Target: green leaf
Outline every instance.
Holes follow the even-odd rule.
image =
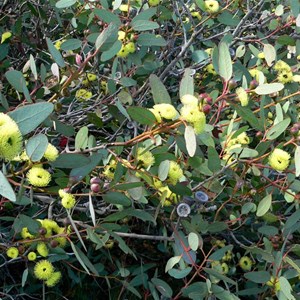
[[[221,42],[218,47],[219,53],[218,60],[219,74],[223,79],[225,81],[229,81],[232,76],[232,63],[228,44],[224,42]]]
[[[78,39],[69,39],[65,41],[61,44],[61,49],[65,51],[75,50],[81,48],[82,43],[83,42]]]
[[[225,25],[232,26],[237,26],[239,24],[240,20],[235,14],[235,16],[230,13],[229,11],[225,10],[219,16],[218,14],[218,18],[217,18],[219,22]]]
[[[54,167],[63,168],[69,168],[74,169],[72,168],[82,167],[88,165],[91,161],[91,159],[90,158],[80,154],[64,153],[62,154],[60,154],[58,158],[53,162],[50,164]]]
[[[156,121],[156,119],[154,115],[148,109],[141,107],[128,107],[127,111],[131,118],[141,124],[145,125],[149,125],[149,126],[153,125]]]
[[[35,62],[34,58],[32,54],[30,54],[30,67],[32,72],[34,76],[35,81],[36,80],[38,79],[38,75]]]
[[[209,260],[212,260],[217,261],[221,260],[226,253],[227,251],[231,251],[233,249],[233,245],[228,245],[226,246],[221,248],[217,250],[209,256]]]
[[[60,52],[56,49],[51,40],[47,37],[46,40],[49,51],[54,61],[61,67],[65,67],[65,63],[63,58]]]
[[[73,5],[78,1],[75,0],[60,0],[55,4],[56,8],[60,9],[65,8],[71,7]]]
[[[90,162],[87,164],[80,167],[73,168],[70,173],[71,178],[72,177],[76,177],[83,178],[87,175],[98,165],[99,165],[100,160],[107,156],[107,150],[103,149],[101,152],[92,154],[89,158]]]
[[[143,182],[137,181],[135,182],[120,184],[115,185],[113,188],[117,190],[126,190],[124,191],[128,190],[133,189],[135,188],[144,186]]]
[[[24,106],[17,109],[13,111],[8,113],[8,114],[17,124],[23,136],[29,133],[41,124],[52,112],[54,107],[52,103],[44,102],[39,102],[41,103],[37,103]]]
[[[295,152],[294,156],[295,166],[295,176],[298,177],[300,176],[300,146],[297,146]]]
[[[129,77],[123,77],[120,79],[120,83],[125,87],[135,86],[137,83],[137,81]]]
[[[103,62],[109,60],[113,57],[121,50],[122,46],[122,42],[118,40],[116,41],[115,41],[113,45],[107,50],[102,52],[100,60],[103,61]]]
[[[195,251],[198,249],[199,245],[199,237],[196,233],[192,232],[190,232],[188,236],[188,242],[191,249]]]
[[[76,135],[75,140],[75,148],[76,150],[85,149],[87,147],[88,141],[88,127],[86,126],[82,126]]]
[[[265,283],[270,280],[270,273],[266,271],[256,271],[254,272],[249,272],[244,274],[244,277],[249,280],[253,282],[261,284]]]
[[[165,160],[161,162],[158,169],[158,176],[161,181],[164,181],[168,176],[168,174],[170,166],[170,162],[169,160]]]
[[[266,59],[267,64],[269,67],[273,65],[276,60],[276,49],[270,44],[264,44],[264,47],[263,52],[265,56],[265,61]]]
[[[263,132],[264,128],[260,121],[249,108],[240,106],[232,103],[229,104],[236,110],[238,114],[242,119],[246,121],[254,128]]]
[[[165,270],[166,273],[171,269],[179,262],[182,257],[181,255],[177,256],[172,257],[168,260],[166,265]]]
[[[158,29],[159,27],[158,23],[156,22],[145,20],[134,20],[136,21],[132,21],[131,24],[130,24],[134,31],[142,31]]]
[[[36,162],[40,160],[43,156],[47,148],[48,144],[48,140],[45,134],[39,134],[30,138],[26,144],[26,153],[30,159],[31,161]]]
[[[196,138],[195,131],[194,133],[194,128],[190,126],[186,126],[184,135],[186,146],[187,151],[190,157],[192,157],[195,155],[197,147]]]
[[[17,201],[16,200],[16,196],[13,189],[12,188],[10,184],[7,179],[1,171],[0,172],[0,195],[9,200],[13,202]]]
[[[179,279],[181,279],[187,277],[187,275],[191,272],[193,268],[192,267],[188,267],[184,269],[170,269],[168,272],[168,274],[174,278]]]
[[[122,193],[118,192],[108,192],[107,194],[103,195],[104,202],[105,201],[109,203],[117,205],[130,206],[132,203],[132,201],[126,196]]]
[[[121,237],[116,234],[112,232],[110,232],[110,234],[118,243],[119,248],[126,254],[130,254],[131,255],[136,259],[137,259],[134,252],[127,246],[125,242]]]
[[[291,300],[295,300],[296,298],[292,295],[291,290],[292,292],[292,288],[289,282],[285,277],[281,276],[279,279],[280,289],[280,291],[284,294],[287,299]]]
[[[225,276],[217,271],[218,270],[207,268],[203,268],[204,271],[210,275],[211,275],[217,278],[233,285],[237,285],[237,282],[234,281],[226,276]]]
[[[185,95],[189,94],[190,95],[194,95],[194,84],[193,75],[195,72],[195,71],[189,68],[186,68],[183,77],[180,83],[179,92],[180,98],[181,98]]]
[[[149,82],[153,99],[155,104],[165,103],[167,104],[171,104],[171,99],[169,94],[166,88],[159,78],[155,74],[151,74],[149,78]]]
[[[285,86],[281,83],[271,83],[269,84],[262,84],[256,87],[254,91],[259,95],[266,95],[274,93],[281,91],[284,87]]]
[[[94,15],[98,16],[103,22],[108,23],[113,23],[120,27],[121,23],[121,22],[118,16],[115,14],[109,11],[104,9],[99,9],[97,8],[92,11],[96,14]]]
[[[259,217],[260,217],[266,214],[271,207],[272,201],[272,196],[273,195],[269,194],[263,198],[259,203],[257,209],[256,215]]]
[[[26,82],[23,75],[20,71],[12,70],[5,72],[5,76],[9,83],[18,91],[24,93],[24,95],[26,99],[28,102],[32,102],[30,96],[28,89],[26,85]]]
[[[221,166],[221,161],[218,153],[214,147],[208,147],[208,167],[212,172],[216,172],[220,170]]]
[[[105,43],[111,40],[112,40],[112,45],[117,39],[117,34],[118,28],[115,24],[111,23],[110,25],[103,30],[97,38],[95,42],[95,44],[96,50],[100,49]],[[107,50],[106,48],[105,50]],[[109,39],[110,38],[112,39]]]
[[[22,277],[22,281],[21,286],[24,287],[26,283],[28,276],[29,272],[27,267],[23,272]]]
[[[90,271],[95,275],[99,275],[97,271],[93,265],[90,261],[88,257],[75,245],[74,245],[72,241],[70,241],[71,247],[76,257],[81,265],[89,275],[91,275]]]
[[[152,46],[156,46],[163,47],[167,45],[167,43],[165,39],[161,36],[150,33],[141,33],[143,34],[139,34],[137,41],[138,44],[142,46],[147,46],[151,47]]]
[[[269,129],[266,135],[266,138],[270,140],[273,140],[277,138],[286,130],[289,125],[291,121],[291,119],[289,118],[287,118],[273,126],[270,130]]]
[[[284,256],[283,259],[283,261],[287,263],[292,267],[298,272],[299,275],[300,273],[300,268],[294,261],[294,259],[293,259],[288,256]]]
[[[294,46],[296,45],[295,39],[292,37],[286,34],[285,35],[281,35],[277,38],[276,42],[281,45]],[[299,3],[298,4],[299,6]]]
[[[144,20],[148,20],[153,16],[156,14],[157,10],[157,8],[156,7],[152,7],[150,8],[145,10],[136,15],[132,20],[133,22],[135,21]]]
[[[163,296],[171,298],[173,294],[173,292],[170,286],[164,281],[160,279],[156,278],[152,278],[151,281],[155,286],[156,288]]]
[[[36,234],[38,231],[40,227],[40,223],[37,221],[28,216],[21,214],[15,219],[13,226],[14,229],[16,233],[17,233],[21,232],[22,228],[27,227],[30,233],[32,234]]]

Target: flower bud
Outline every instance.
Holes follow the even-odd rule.
[[[90,180],[90,184],[99,184],[101,181],[99,177],[92,177]]]
[[[211,110],[211,105],[207,104],[205,104],[202,109],[202,110],[205,114],[209,114]]]
[[[92,184],[91,185],[91,191],[95,193],[98,193],[100,190],[100,186],[98,185],[100,184],[94,183]]]

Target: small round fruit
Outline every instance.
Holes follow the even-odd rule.
[[[60,243],[56,240],[51,240],[50,244],[51,248],[56,248],[59,244]]]
[[[94,177],[90,179],[90,184],[99,184],[101,181],[99,177]]]
[[[209,199],[207,194],[206,193],[201,191],[197,191],[195,194],[195,199],[200,202],[202,203],[206,203],[208,200]]]
[[[254,80],[251,81],[249,85],[250,89],[254,89],[259,85],[258,81],[254,79]]]
[[[91,184],[91,191],[95,193],[98,193],[100,191],[100,187],[99,184],[95,183],[93,184]]]
[[[39,234],[41,235],[45,235],[47,233],[47,229],[43,227],[42,226],[39,230]]]
[[[209,114],[211,110],[211,105],[207,104],[206,103],[203,107],[203,109],[202,109],[205,114]]]

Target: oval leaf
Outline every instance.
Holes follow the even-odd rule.
[[[196,151],[197,144],[196,141],[196,136],[193,127],[189,126],[186,126],[184,135],[186,146],[187,151],[190,157],[192,157],[195,155]]]
[[[268,195],[262,199],[258,205],[256,214],[259,218],[260,217],[266,214],[270,208],[271,207],[272,199],[272,195],[270,194]]]
[[[180,260],[181,259],[181,255],[179,256],[171,257],[168,261],[165,268],[165,272],[167,272],[175,266],[173,265],[176,265]]]
[[[156,121],[156,119],[154,115],[148,109],[141,107],[129,107],[127,110],[128,113],[132,119],[144,125],[153,125]]]
[[[291,119],[289,118],[287,118],[273,126],[267,133],[266,136],[267,139],[271,140],[275,139],[281,135],[286,129],[289,125],[291,121]]]
[[[164,103],[171,104],[171,99],[169,94],[166,88],[159,78],[155,74],[151,74],[149,78],[149,82],[151,90],[152,96],[153,94],[153,99],[156,105],[157,104]]]
[[[52,103],[45,102],[41,102],[39,103],[33,104],[21,107],[7,114],[16,122],[22,134],[23,135],[27,134],[33,130],[45,120],[52,112],[54,107]]]
[[[218,60],[219,74],[224,80],[225,81],[229,81],[232,76],[232,63],[228,44],[224,42],[221,42],[218,47],[219,53]]]
[[[257,89],[253,90],[259,95],[267,95],[273,93],[275,93],[281,91],[284,87],[285,86],[281,83],[271,83],[269,84],[262,84],[255,88]]]
[[[266,271],[257,271],[255,272],[249,272],[244,274],[244,277],[249,280],[253,282],[262,284],[265,283],[270,280],[270,273]]]
[[[31,161],[36,162],[40,160],[43,156],[46,150],[48,145],[48,141],[47,137],[43,134],[38,134],[38,135],[31,137],[28,141],[26,145],[26,153],[30,159]]]
[[[188,242],[191,249],[195,251],[198,249],[199,245],[199,238],[197,234],[193,232],[191,232],[190,234],[189,232],[188,238]]]
[[[16,201],[16,196],[10,184],[7,179],[1,171],[0,172],[0,195],[1,195],[11,201],[14,202]]]
[[[108,202],[109,203],[117,205],[130,206],[132,202],[131,201],[129,198],[122,193],[118,192],[110,192],[104,195],[103,196],[104,201]]]

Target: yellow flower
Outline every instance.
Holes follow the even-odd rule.
[[[51,262],[47,260],[41,260],[35,265],[34,269],[34,273],[35,277],[41,280],[46,280],[50,279],[50,278],[54,272],[54,268]]]
[[[12,36],[12,33],[10,32],[4,32],[1,37],[1,45],[3,43]]]
[[[260,71],[255,68],[254,69],[250,69],[249,72],[251,76],[251,77],[255,78],[255,80],[259,81],[259,77]]]
[[[206,122],[205,114],[202,112],[200,112],[199,119],[196,121],[192,123],[192,125],[196,134],[200,134],[204,131]]]
[[[186,121],[189,122],[195,122],[199,120],[202,116],[203,113],[199,111],[199,110],[198,106],[190,104],[188,105],[184,105],[180,110],[181,118]]]
[[[283,171],[289,166],[290,154],[285,151],[281,149],[275,148],[271,154],[268,159],[270,166],[277,171],[281,172],[282,171]]]
[[[35,252],[29,252],[27,256],[28,260],[31,261],[35,261],[37,256]]]
[[[243,256],[245,257],[241,257],[239,261],[239,265],[243,270],[244,271],[250,271],[252,267],[252,263],[251,259],[247,256]]]
[[[37,249],[36,249],[39,254],[43,257],[47,257],[49,255],[49,251],[46,244],[43,242],[39,242],[37,246]]]
[[[83,101],[88,100],[93,96],[91,92],[85,89],[80,89],[78,90],[77,90],[75,95],[76,99],[80,100],[78,101]]]
[[[162,122],[162,119],[160,114],[159,111],[154,109],[155,108],[150,108],[149,111],[151,111],[155,117],[157,122],[160,123]]]
[[[120,57],[124,58],[128,56],[129,54],[128,48],[127,50],[124,44],[122,44],[121,48],[117,54],[118,57]]]
[[[134,53],[136,50],[136,48],[134,42],[130,42],[125,45],[125,49],[130,53]]]
[[[31,232],[29,232],[27,227],[23,227],[20,234],[22,235],[20,236],[24,239],[33,239],[34,237],[35,236],[29,233]]]
[[[206,67],[206,71],[211,74],[213,75],[217,75],[217,73],[214,68],[213,64],[208,64]]]
[[[118,31],[118,40],[124,40],[126,36],[126,33],[123,31]]]
[[[276,292],[280,290],[280,283],[278,279],[279,278],[274,278],[272,275],[270,279],[267,283],[266,281],[266,285],[274,288]]]
[[[52,287],[54,286],[60,281],[61,277],[62,276],[60,271],[56,271],[58,272],[53,272],[53,273],[50,277],[50,278],[45,281],[45,283],[48,287]]]
[[[240,87],[236,89],[236,94],[238,98],[241,103],[241,106],[247,106],[248,104],[248,95],[244,88]]]
[[[46,150],[44,154],[44,156],[48,161],[52,161],[51,162],[56,160],[58,156],[59,153],[57,148],[50,143],[49,142]]]
[[[154,164],[155,160],[153,154],[149,151],[145,151],[145,148],[143,147],[139,147],[137,150],[137,159],[138,163],[140,161],[145,168],[147,168],[152,165]]]
[[[15,247],[11,247],[7,249],[6,254],[8,257],[13,259],[18,257],[19,253],[19,250]]]
[[[73,208],[75,204],[75,198],[72,194],[66,193],[66,195],[62,197],[61,203],[64,208],[69,209]]]
[[[191,12],[192,17],[196,18],[200,21],[202,18],[201,14],[199,13],[201,12],[196,11],[192,11],[194,12]]]
[[[114,173],[117,165],[117,161],[114,159],[112,159],[109,164],[105,166],[103,173],[106,177],[112,180],[114,177]]]
[[[50,183],[51,179],[51,174],[46,170],[42,168],[37,167],[33,167],[28,171],[26,175],[28,180],[31,185],[38,187],[45,187]]]
[[[206,11],[209,13],[213,13],[218,12],[219,8],[219,4],[218,1],[214,0],[206,0],[205,2],[204,0]]]
[[[213,48],[208,48],[204,51],[209,55],[211,55],[213,50]]]
[[[223,262],[221,265],[222,270],[222,274],[226,275],[229,271],[229,268],[227,263]]]
[[[196,106],[198,105],[198,100],[194,95],[186,94],[187,95],[183,95],[180,100],[183,105],[187,105]]]
[[[265,57],[265,56],[264,52],[261,52],[256,56],[260,59],[264,59]]]
[[[168,178],[170,182],[174,185],[176,184],[183,175],[183,172],[179,165],[175,162],[174,161],[170,161],[170,164],[168,174]]]
[[[152,107],[157,111],[158,111],[162,118],[169,119],[173,119],[177,116],[177,112],[174,106],[170,104],[160,103],[162,104],[157,104]]]
[[[284,84],[287,83],[292,82],[293,80],[293,73],[290,71],[282,70],[284,71],[279,72],[277,76],[278,81]]]
[[[249,144],[250,142],[250,140],[246,133],[247,132],[245,132],[241,133],[240,135],[238,135],[236,139],[237,143],[244,145]]]
[[[289,72],[291,71],[291,67],[285,62],[281,60],[279,60],[279,62],[278,60],[274,66],[274,70],[279,71],[277,72],[281,72],[284,71]]]
[[[95,81],[97,80],[97,76],[95,74],[91,73],[87,73],[87,77],[90,82]]]
[[[171,206],[172,204],[176,204],[178,201],[176,194],[172,193],[168,186],[163,186],[158,189],[161,195],[160,200],[162,206]]]
[[[54,45],[54,47],[58,50],[62,49],[61,48],[62,43],[65,42],[65,39],[61,40],[58,40]]]
[[[67,244],[67,239],[63,236],[59,237],[54,238],[54,240],[56,240],[58,242],[58,246],[62,248],[64,248]],[[65,229],[61,227],[59,227],[59,228],[56,232],[56,234],[65,234]]]
[[[6,115],[2,114],[0,117],[0,159],[1,157],[6,160],[11,160],[15,158],[21,151],[22,147],[22,136],[17,125],[12,119],[8,119]]]

